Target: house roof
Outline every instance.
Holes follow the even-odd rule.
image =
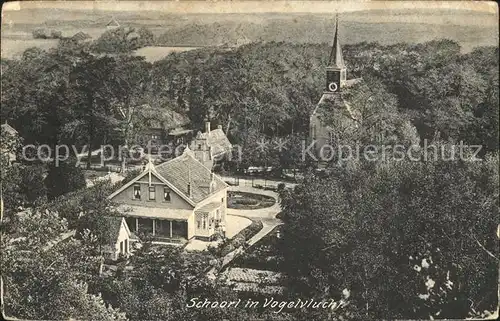
[[[231,268],[222,273],[221,278],[236,291],[250,292],[270,294],[277,294],[282,293],[285,289],[281,280],[283,277],[282,273],[277,272],[244,268]]]
[[[143,172],[116,191],[107,198],[111,199],[133,184],[141,178],[150,173],[159,179],[172,189],[178,195],[194,207],[199,202],[211,195],[229,186],[219,177],[197,160],[196,160],[192,151],[187,146],[182,155],[161,164],[155,167],[151,162],[147,164],[146,168]],[[190,190],[188,193],[188,184]]]
[[[184,221],[188,219],[191,214],[193,213],[192,210],[186,209],[178,209],[162,208],[139,206],[122,204],[118,206],[118,210],[125,215],[129,216],[142,217],[163,219],[176,220]]]
[[[170,131],[168,135],[173,136],[178,136],[186,134],[193,132],[194,131],[190,129],[178,128],[173,129],[175,130]]]
[[[228,152],[232,149],[232,145],[226,135],[221,128],[210,130],[210,132],[200,133],[198,134],[197,139],[206,139],[208,146],[210,146],[212,150],[212,154],[215,156],[219,154]]]
[[[1,129],[7,132],[12,135],[17,135],[18,133],[18,131],[8,124],[6,123],[5,123],[1,125]]]
[[[186,147],[184,153],[180,156],[159,165],[155,167],[155,171],[195,203],[197,203],[210,195],[219,191],[227,187],[227,184],[219,177],[197,160],[196,160],[192,151]],[[210,191],[210,186],[213,178],[214,185],[212,191]],[[191,193],[188,193],[188,184],[190,185]]]
[[[197,213],[208,213],[218,208],[220,208],[220,203],[213,202],[204,205],[200,208],[195,211]]]
[[[116,244],[120,231],[123,221],[124,223],[124,219],[123,217],[111,216],[107,216],[103,218],[105,219],[107,223],[109,229],[109,233],[105,236],[107,236],[107,243],[111,244],[112,245]]]
[[[105,25],[108,26],[114,26],[119,27],[120,25],[117,20],[113,17],[112,17],[110,21]]]
[[[83,41],[89,39],[91,39],[91,36],[88,34],[85,33],[81,31],[72,36],[71,39],[72,39],[76,41]]]
[[[148,104],[144,104],[136,108],[137,112],[138,120],[141,124],[144,124],[152,128],[163,129],[173,129],[181,127],[189,124],[189,119],[185,116],[167,107],[155,108],[152,107]]]

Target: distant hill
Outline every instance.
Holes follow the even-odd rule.
[[[2,53],[11,52],[3,47],[11,44],[22,48],[27,47],[19,43],[4,42],[5,39],[23,41],[29,37],[33,29],[40,27],[57,28],[66,36],[82,31],[95,38],[105,31],[105,24],[114,16],[123,26],[137,27],[144,26],[148,28],[157,36],[158,46],[206,46],[221,45],[236,46],[253,41],[261,42],[322,43],[331,42],[334,19],[333,14],[266,13],[258,14],[176,14],[154,11],[143,11],[139,12],[54,9],[24,9],[20,11],[3,11],[2,28]],[[384,45],[402,42],[424,42],[429,40],[446,38],[457,41],[466,53],[476,46],[498,45],[498,13],[488,13],[462,10],[436,9],[399,10],[376,10],[341,13],[340,35],[342,44],[352,44],[362,42],[377,42]]]
[[[273,19],[264,24],[258,24],[250,22],[241,23],[232,21],[203,24],[198,23],[170,29],[158,37],[158,45],[167,46],[177,45],[190,46],[204,46],[226,44],[233,45],[244,39],[254,42],[267,41],[302,43],[320,43],[331,42],[333,38],[332,31],[333,20],[304,18],[293,19]],[[376,23],[370,22],[366,23],[355,21],[344,21],[339,25],[341,42],[345,44],[353,44],[361,42],[376,42],[385,45],[403,42],[415,43],[445,38],[457,41],[462,46],[464,51],[468,51],[477,46],[494,45],[498,44],[498,29],[493,27],[450,25],[445,28],[441,25],[392,22],[388,23]]]

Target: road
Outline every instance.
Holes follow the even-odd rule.
[[[228,209],[226,214],[231,215],[245,217],[254,220],[258,220],[262,222],[263,228],[256,234],[247,241],[248,247],[244,249],[240,247],[234,251],[227,254],[222,261],[221,269],[231,262],[236,257],[255,244],[277,227],[284,223],[275,216],[282,210],[278,201],[278,195],[276,192],[267,190],[259,189],[252,187],[251,180],[240,179],[240,186],[230,186],[228,191],[234,191],[251,193],[269,196],[273,197],[277,201],[273,206],[266,208],[252,210],[234,209]],[[212,268],[207,275],[210,279],[215,279],[217,272]],[[229,181],[232,178],[222,178]]]

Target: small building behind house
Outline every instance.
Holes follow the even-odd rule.
[[[114,18],[116,17],[112,17],[108,23],[106,25],[106,29],[111,30],[116,29],[120,27],[120,23]]]
[[[109,228],[109,232],[107,235],[107,244],[103,248],[103,252],[108,258],[112,260],[116,260],[122,257],[128,257],[131,253],[131,243],[132,235],[126,221],[123,217],[111,216],[107,216],[105,219]]]

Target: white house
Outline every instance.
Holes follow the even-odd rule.
[[[118,209],[125,218],[134,233],[138,232],[150,235],[158,241],[179,242],[184,242],[194,237],[205,240],[210,240],[220,232],[226,221],[227,201],[227,193],[228,185],[219,177],[197,160],[193,152],[187,147],[182,155],[156,166],[150,162],[143,172],[108,197],[118,204]]]
[[[117,260],[121,255],[127,257],[130,255],[130,243],[131,233],[127,224],[123,217],[110,217],[105,217],[109,225],[110,229],[108,235],[108,244],[103,247],[103,252],[108,255],[111,260]]]

